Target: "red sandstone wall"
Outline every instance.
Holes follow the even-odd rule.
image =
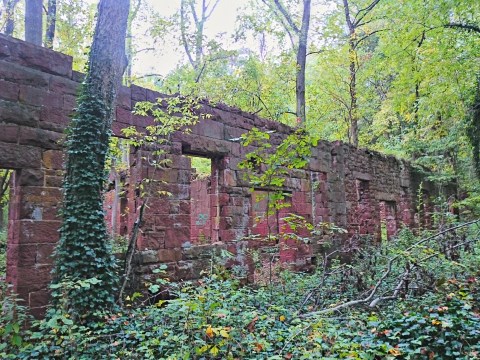
[[[292,129],[230,107],[205,103],[200,111],[211,116],[193,127],[191,134],[175,134],[169,157],[171,164],[169,169],[161,172],[148,165],[143,158],[149,153],[144,149],[132,149],[122,211],[121,227],[128,233],[137,219],[139,207],[142,203],[137,187],[142,178],[147,177],[163,181],[158,189],[172,192],[172,197],[150,196],[138,245],[139,275],[148,278],[159,263],[166,263],[172,279],[197,279],[203,269],[209,268],[213,250],[223,248],[235,253],[235,263],[245,266],[251,276],[254,268],[245,251],[247,247],[261,249],[266,243],[244,239],[252,233],[266,233],[262,224],[253,229],[253,219],[259,211],[238,164],[249,150],[230,140],[255,127],[273,131],[271,142],[277,145]],[[57,212],[61,197],[63,133],[73,109],[81,75],[71,71],[71,57],[0,35],[0,167],[16,169],[10,208],[7,279],[36,315],[43,311],[48,299],[47,288],[52,261],[50,255],[57,240],[60,222]],[[321,142],[313,153],[307,169],[294,171],[286,181],[284,190],[291,193],[291,207],[285,212],[293,212],[315,222],[332,222],[347,229],[350,235],[369,234],[375,239],[379,239],[382,204],[389,204],[390,210],[384,209],[384,216],[389,222],[389,235],[402,225],[414,225],[414,195],[420,182],[407,163],[369,151],[355,149],[345,144]],[[120,137],[122,128],[133,125],[141,130],[151,123],[153,119],[132,115],[132,107],[137,101],[154,100],[161,94],[135,86],[120,90],[113,132]],[[280,259],[298,266],[308,266],[315,254],[316,244],[281,243]],[[204,183],[191,181],[192,167],[187,155],[199,155],[212,159],[212,174],[208,191]],[[209,214],[206,222],[197,223],[200,214]]]

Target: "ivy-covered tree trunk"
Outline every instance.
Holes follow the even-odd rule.
[[[55,304],[64,308],[74,316],[88,317],[96,311],[107,308],[114,304],[117,279],[115,259],[112,253],[108,238],[103,209],[103,188],[105,177],[105,162],[109,146],[110,130],[114,114],[116,96],[126,64],[125,47],[125,39],[130,0],[101,0],[98,6],[98,14],[96,28],[89,58],[88,70],[78,101],[77,109],[68,132],[66,144],[67,162],[64,183],[64,200],[62,212],[63,222],[60,233],[61,237],[56,252],[56,261],[54,283],[54,294]]]

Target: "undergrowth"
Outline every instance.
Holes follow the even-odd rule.
[[[243,286],[223,269],[216,269],[201,280],[170,286],[171,299],[157,301],[150,305],[136,294],[126,306],[101,315],[101,319],[91,323],[74,322],[67,314],[52,308],[46,320],[34,322],[28,330],[23,327],[24,311],[10,296],[3,300],[3,314],[0,326],[0,358],[11,359],[475,359],[480,358],[480,248],[477,242],[467,240],[478,234],[468,231],[455,233],[455,238],[446,236],[427,244],[412,247],[420,239],[406,230],[397,240],[377,246],[362,245],[348,264],[331,260],[328,268],[321,268],[314,274],[297,274],[287,271],[278,274],[276,282],[266,286]],[[396,298],[375,303],[366,302],[328,312],[341,304],[367,295],[390,259],[400,254],[400,261],[393,263],[390,276],[379,288],[379,297],[389,293],[405,273],[405,267],[416,265],[419,269],[409,277]],[[443,249],[443,253],[436,254],[437,249]]]

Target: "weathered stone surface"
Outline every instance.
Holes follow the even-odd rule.
[[[51,76],[40,71],[27,68],[24,66],[15,63],[4,61],[0,61],[0,78],[6,82],[13,83],[17,85],[26,85],[39,88],[48,89]]]
[[[62,134],[55,132],[38,128],[34,128],[22,126],[19,133],[19,144],[24,145],[36,146],[43,149],[61,149],[61,141],[63,138]]]
[[[0,34],[0,49],[2,49],[2,58],[6,61],[12,62],[47,73],[64,76],[71,78],[72,74],[72,57],[41,47],[10,37]]]
[[[15,169],[22,168],[40,168],[41,162],[41,149],[37,147],[22,145],[11,144],[0,142],[0,168],[11,168]]]
[[[2,88],[2,92],[0,96],[1,99],[3,99],[11,101],[17,101],[19,96],[19,85],[15,83],[7,81],[0,80],[0,88]]]
[[[17,124],[32,127],[37,127],[39,119],[39,110],[14,102],[0,100],[0,122]]]

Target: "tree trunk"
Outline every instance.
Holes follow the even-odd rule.
[[[343,0],[345,18],[348,31],[349,46],[348,50],[349,64],[349,87],[350,105],[348,110],[349,120],[349,132],[348,130],[349,143],[357,147],[358,145],[358,135],[359,131],[358,126],[359,115],[357,99],[357,74],[358,68],[357,49],[361,41],[367,38],[369,35],[359,39],[357,39],[358,31],[361,27],[370,22],[364,20],[378,4],[381,0],[374,0],[367,6],[357,11],[355,15],[351,16],[349,4],[349,0]]]
[[[5,34],[8,36],[12,36],[13,34],[15,22],[14,17],[14,11],[17,4],[19,0],[3,0],[4,7],[5,11]]]
[[[25,5],[25,41],[38,45],[42,45],[42,4],[43,0],[26,0]]]
[[[77,111],[72,121],[66,143],[67,162],[64,183],[63,220],[56,252],[55,282],[68,285],[61,286],[54,298],[61,301],[57,305],[66,304],[73,317],[81,315],[88,317],[96,311],[110,307],[114,303],[118,280],[115,270],[117,266],[111,247],[104,218],[103,201],[105,159],[109,149],[110,129],[115,111],[115,100],[126,64],[125,47],[125,40],[130,0],[99,0],[97,22],[89,58],[88,72],[79,98]],[[90,282],[90,286],[72,287],[72,282]]]
[[[304,6],[302,20],[302,24],[299,35],[299,40],[297,52],[297,63],[296,86],[296,113],[299,120],[303,123],[306,121],[306,110],[305,87],[306,58],[307,56],[307,44],[310,18],[311,0],[304,0]]]
[[[350,75],[349,88],[350,101],[349,116],[349,142],[356,147],[358,146],[358,115],[357,94],[357,90],[356,73],[357,69],[356,62],[356,54],[354,40],[353,42],[354,33],[351,33],[351,39],[349,45],[349,71]]]
[[[132,83],[132,63],[134,55],[133,44],[132,24],[136,17],[142,3],[142,0],[137,0],[135,6],[129,15],[127,24],[126,47],[126,53],[128,62],[125,77],[125,84],[129,87]]]
[[[57,1],[55,0],[48,0],[47,26],[46,30],[45,39],[45,47],[50,48],[48,49],[53,49],[53,42],[55,34],[56,25],[57,7]]]

